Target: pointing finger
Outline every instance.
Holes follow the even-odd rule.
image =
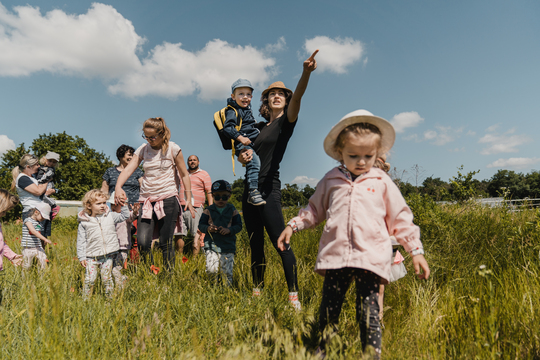
[[[313,61],[315,56],[319,51],[319,49],[318,49],[314,51],[312,55],[308,58],[309,61]]]

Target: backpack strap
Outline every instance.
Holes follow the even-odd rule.
[[[229,105],[225,108],[223,108],[223,112],[229,108],[231,108],[235,112],[237,119],[238,124],[235,127],[236,130],[239,131],[242,125],[242,118],[243,117],[239,116],[238,112],[233,106]],[[234,141],[235,140],[231,139],[231,144],[232,152],[231,157],[232,161],[233,175],[236,176],[235,171],[235,158],[234,160],[235,152]],[[224,113],[223,119],[227,119],[226,118]],[[239,118],[239,123],[238,121]]]

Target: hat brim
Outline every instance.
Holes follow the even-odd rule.
[[[329,132],[324,141],[324,149],[327,154],[336,160],[341,161],[341,156],[339,152],[334,149],[334,145],[341,131],[352,124],[361,123],[368,123],[377,127],[382,132],[380,153],[383,154],[389,151],[392,147],[395,141],[395,131],[392,125],[386,120],[380,117],[371,114],[364,110],[357,110],[344,116]]]
[[[276,87],[272,87],[264,90],[261,94],[261,97],[263,97],[270,91],[276,89],[280,89],[289,92],[291,94],[293,93],[292,90],[289,89],[285,87],[281,87],[277,86]]]

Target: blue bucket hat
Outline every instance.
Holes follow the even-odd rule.
[[[233,83],[231,89],[232,89],[231,93],[235,93],[234,92],[236,88],[246,87],[251,88],[252,92],[254,89],[249,80],[240,78]]]

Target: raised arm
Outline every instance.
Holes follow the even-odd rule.
[[[181,150],[180,150],[175,158],[175,162],[178,172],[180,175],[184,187],[186,203],[184,211],[188,210],[191,212],[192,218],[195,218],[195,212],[192,205],[191,201],[186,200],[191,198],[191,183],[188,171],[187,171],[184,159]],[[186,195],[189,193],[189,196]]]
[[[311,73],[317,68],[317,63],[315,57],[319,50],[316,50],[303,64],[303,71],[300,79],[290,101],[287,112],[287,118],[291,123],[296,121],[300,110],[301,100],[304,94],[308,84]]]

